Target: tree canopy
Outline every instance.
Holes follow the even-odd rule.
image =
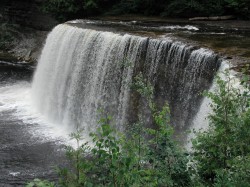
[[[197,0],[134,0],[46,0],[43,6],[43,11],[50,13],[55,16],[58,20],[63,21],[74,18],[80,18],[88,16],[98,15],[103,14],[113,15],[130,14],[137,14],[151,16],[182,17],[207,16],[235,15],[237,17],[243,19],[250,19],[250,1],[246,0],[211,0],[207,1]]]

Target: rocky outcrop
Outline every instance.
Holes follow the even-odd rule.
[[[37,62],[44,44],[46,37],[48,33],[47,31],[40,31],[34,30],[30,30],[25,33],[22,33],[22,37],[23,36],[19,41],[19,42],[14,45],[14,47],[8,52],[10,53],[16,57],[17,57],[18,61],[23,61],[32,63],[36,63]]]
[[[0,55],[0,60],[6,60],[11,62],[20,61],[33,62],[37,62],[47,34],[57,23],[50,15],[46,14],[41,11],[41,5],[44,0],[1,0],[0,5],[0,44],[4,42],[4,45],[0,45],[0,53],[4,55]]]
[[[235,19],[235,16],[230,15],[228,16],[217,16],[203,17],[196,17],[188,19],[191,21],[204,21],[208,20],[211,21],[226,20],[230,20]]]
[[[11,62],[16,63],[14,62],[19,62],[36,63],[41,53],[42,48],[48,33],[47,31],[41,31],[33,30],[34,29],[27,31],[18,34],[20,35],[17,37],[12,41],[9,44],[11,47],[4,49],[0,49],[0,61],[4,61]]]

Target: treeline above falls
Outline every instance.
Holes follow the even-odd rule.
[[[208,49],[198,48],[179,42],[174,42],[168,39],[153,39],[146,37],[135,36],[126,34],[123,35],[110,32],[105,32],[79,28],[65,24],[61,24],[54,28],[52,32],[48,35],[45,46],[42,52],[34,78],[32,89],[33,102],[38,111],[43,114],[52,122],[69,127],[81,126],[90,131],[96,129],[97,117],[97,111],[101,109],[110,114],[113,118],[118,129],[125,129],[126,125],[134,122],[138,119],[138,114],[142,115],[144,120],[150,122],[148,106],[144,98],[139,95],[132,87],[135,76],[141,73],[146,81],[151,83],[154,88],[154,100],[159,107],[163,106],[166,101],[169,103],[171,112],[171,123],[178,129],[184,129],[188,127],[198,110],[202,100],[201,92],[210,87],[215,73],[219,67],[220,63],[218,56]]]

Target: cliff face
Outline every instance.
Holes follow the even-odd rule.
[[[39,57],[41,50],[47,34],[57,23],[50,15],[46,14],[41,11],[41,5],[44,0],[0,0],[0,60],[7,61],[17,61],[36,62]]]
[[[1,22],[9,22],[19,24],[23,26],[34,28],[40,30],[50,30],[53,26],[57,24],[57,23],[52,17],[47,14],[43,13],[40,9],[40,5],[45,0],[21,0],[23,1],[17,0],[1,0],[0,5],[0,16]]]

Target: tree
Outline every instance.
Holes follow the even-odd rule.
[[[81,131],[78,130],[70,135],[77,143],[76,149],[70,146],[66,146],[66,154],[71,165],[65,168],[59,168],[59,186],[72,186],[76,187],[85,186],[111,186],[115,187],[126,186],[148,186],[152,187],[177,186],[185,186],[189,185],[190,181],[189,173],[187,172],[186,167],[188,160],[184,152],[173,139],[173,129],[170,125],[169,120],[170,114],[168,104],[165,104],[162,109],[158,110],[153,101],[153,88],[150,83],[144,80],[142,74],[135,77],[134,88],[148,101],[151,111],[153,121],[152,128],[146,128],[140,116],[136,124],[131,125],[127,132],[118,132],[112,124],[112,118],[104,114],[98,123],[99,127],[96,132],[89,134],[92,138],[92,143],[88,145],[88,143],[80,144],[82,138]],[[49,184],[55,187],[55,184],[38,180],[39,184]],[[37,180],[29,184],[30,187],[35,185]]]
[[[223,80],[219,77],[217,77],[217,82],[218,88],[215,93],[207,92],[204,94],[212,100],[211,107],[213,112],[208,118],[210,123],[208,131],[197,133],[197,137],[193,141],[193,156],[196,169],[202,181],[204,181],[209,184],[215,184],[218,186],[250,186],[249,174],[250,170],[250,165],[249,161],[250,153],[250,109],[249,78],[245,75],[239,87],[234,87],[232,78],[227,71],[225,75],[226,80]]]

